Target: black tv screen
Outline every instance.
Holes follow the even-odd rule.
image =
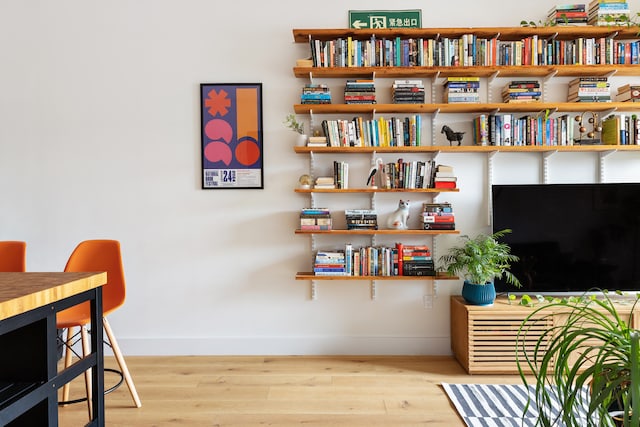
[[[493,231],[512,229],[501,241],[509,244],[520,260],[512,265],[511,270],[524,286],[518,289],[502,280],[495,280],[496,292],[517,292],[533,294],[579,294],[596,288],[609,290],[640,291],[640,183],[607,183],[603,184],[545,184],[523,185],[492,185],[492,223]]]

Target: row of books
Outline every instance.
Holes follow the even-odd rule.
[[[340,38],[330,41],[311,39],[313,66],[319,67],[432,66],[490,66],[509,65],[638,64],[640,60],[637,55],[639,44],[638,40],[616,40],[612,38],[602,37],[597,38],[581,37],[571,40],[546,39],[534,35],[517,40],[502,41],[497,38],[480,38],[473,34],[465,34],[458,38],[441,37],[436,39],[410,38],[377,39],[373,34],[370,39],[360,40],[349,38]]]
[[[395,162],[390,162],[380,165],[381,170],[378,171],[380,184],[380,188],[389,189],[408,189],[433,188],[433,180],[435,169],[435,160],[415,161],[403,161],[403,159],[399,159]]]
[[[568,91],[567,102],[611,102],[610,85],[606,76],[601,77],[582,77],[576,78],[570,81],[568,87]]]
[[[349,189],[348,181],[349,183],[349,164],[344,161],[333,161],[333,174],[334,184],[335,188],[342,189]]]
[[[314,274],[320,276],[436,276],[435,267],[429,246],[424,245],[405,245],[397,242],[394,246],[368,246],[355,249],[351,243],[346,243],[344,249],[317,252],[314,261]]]
[[[473,119],[474,140],[477,145],[514,146],[528,146],[533,145],[537,146],[550,145],[555,146],[574,145],[574,121],[569,115],[565,114],[558,117],[549,117],[544,114],[528,115],[516,118],[513,114],[492,114],[488,115],[482,114]]]
[[[422,218],[423,228],[426,230],[455,230],[455,215],[451,204],[447,202],[442,203],[423,203]]]
[[[322,128],[327,140],[328,146],[337,147],[351,146],[355,147],[388,146],[420,146],[422,119],[420,115],[414,115],[403,118],[394,117],[387,119],[380,117],[376,119],[366,119],[362,117],[355,117],[351,120],[322,120]]]
[[[640,119],[635,115],[621,114],[607,116],[602,122],[601,140],[603,144],[612,145],[640,145]]]

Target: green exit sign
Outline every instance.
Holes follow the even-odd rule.
[[[349,28],[362,29],[400,28],[421,28],[421,10],[399,10],[395,11],[387,10],[382,11],[349,11]]]

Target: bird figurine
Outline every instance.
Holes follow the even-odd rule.
[[[457,141],[459,143],[456,145],[460,146],[465,132],[457,132],[452,130],[449,126],[445,125],[442,128],[441,133],[445,133],[448,141],[450,142],[450,146],[451,146],[453,141]]]
[[[369,172],[368,177],[366,183],[367,186],[370,186],[370,188],[377,188],[376,181],[376,176],[381,167],[384,165],[382,158],[377,158],[374,163]]]

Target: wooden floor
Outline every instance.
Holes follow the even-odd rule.
[[[126,357],[127,362],[142,401],[142,408],[135,408],[125,385],[105,396],[106,418],[108,427],[201,426],[367,426],[442,426],[451,427],[464,425],[439,385],[443,382],[476,383],[521,383],[518,376],[469,375],[450,357],[413,356],[373,357],[305,357]],[[87,420],[86,404],[74,404],[60,408],[60,427],[83,426]],[[84,389],[82,376],[73,382],[72,397],[81,395]],[[106,372],[105,385],[113,384],[116,375]],[[116,368],[115,361],[107,356],[105,363],[106,368]]]

